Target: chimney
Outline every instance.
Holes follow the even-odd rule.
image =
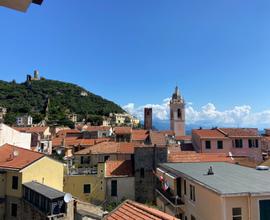
[[[210,166],[210,168],[208,170],[207,175],[214,175],[214,174],[212,166]]]

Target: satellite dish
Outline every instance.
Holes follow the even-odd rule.
[[[15,157],[18,157],[19,155],[19,153],[16,149],[13,153],[14,158]]]
[[[65,203],[68,203],[72,201],[73,199],[71,194],[70,193],[66,193],[64,197],[64,198]]]
[[[58,150],[56,151],[58,155],[61,155],[62,153],[62,149],[58,148],[60,149],[56,149]]]
[[[267,166],[257,166],[256,169],[257,170],[263,171],[268,170],[269,170],[269,167]]]

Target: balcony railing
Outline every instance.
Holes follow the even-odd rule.
[[[96,167],[92,168],[69,168],[68,173],[68,175],[95,175],[99,172],[98,171]]]
[[[156,187],[156,192],[165,199],[173,206],[176,207],[181,207],[179,206],[184,205],[184,203],[181,198],[182,197],[176,196],[171,192],[170,188],[168,188],[165,192],[162,188],[161,184],[159,182]]]

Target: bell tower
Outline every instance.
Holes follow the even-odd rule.
[[[175,91],[172,96],[172,98],[170,102],[170,129],[175,132],[175,136],[185,136],[185,102],[182,96],[180,94],[179,89],[176,85]]]

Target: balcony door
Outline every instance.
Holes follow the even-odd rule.
[[[181,199],[182,195],[182,191],[181,178],[177,178],[177,194]]]
[[[262,200],[259,202],[260,206],[260,220],[270,220],[270,200]]]

